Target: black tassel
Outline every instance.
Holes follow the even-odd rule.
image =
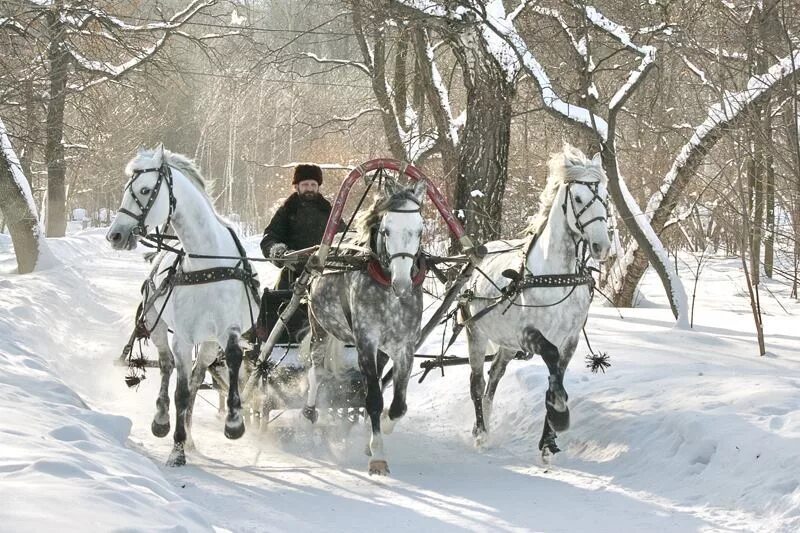
[[[130,388],[137,387],[142,382],[141,381],[145,379],[145,375],[143,374],[140,376],[134,374],[130,374],[125,377],[125,381],[126,385]]]
[[[585,359],[587,364],[586,366],[590,369],[592,373],[597,373],[600,369],[603,373],[612,365],[609,361],[610,357],[606,352],[599,352],[595,354],[587,354]]]

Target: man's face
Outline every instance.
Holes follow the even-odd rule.
[[[313,199],[319,192],[319,184],[314,179],[310,179],[301,181],[295,185],[295,189],[298,194],[304,199]]]

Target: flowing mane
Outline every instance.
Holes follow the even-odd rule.
[[[524,231],[524,235],[533,235],[539,233],[547,222],[550,211],[561,186],[567,182],[576,180],[596,182],[606,185],[607,179],[600,161],[596,159],[590,159],[584,155],[582,151],[566,143],[562,151],[552,154],[548,162],[548,179],[539,199],[540,205],[531,222]]]
[[[163,152],[164,162],[169,166],[181,172],[203,195],[211,207],[219,221],[227,227],[233,228],[232,223],[223,217],[216,211],[213,201],[209,195],[208,183],[201,172],[195,161],[182,154],[176,153],[164,148]],[[156,149],[142,149],[138,150],[137,154],[126,166],[125,173],[130,179],[134,169],[139,168],[146,164],[145,160],[150,160],[154,158],[156,154]]]

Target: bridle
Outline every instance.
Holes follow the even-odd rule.
[[[174,213],[176,202],[173,189],[173,182],[170,166],[163,163],[160,167],[155,167],[143,169],[137,169],[132,172],[132,176],[124,190],[129,190],[134,201],[139,208],[140,212],[138,215],[123,207],[119,208],[118,213],[126,214],[135,220],[137,224],[132,231],[132,234],[143,236],[147,234],[147,227],[145,223],[148,214],[155,202],[159,194],[162,182],[166,182],[169,196],[169,212],[164,227],[167,227]],[[133,189],[134,183],[140,176],[150,172],[158,172],[158,176],[156,181],[148,196],[146,203],[142,204]]]
[[[567,182],[567,189],[562,207],[562,210],[566,216],[567,205],[568,201],[574,216],[575,224],[582,239],[585,228],[594,222],[598,221],[603,222],[607,222],[608,204],[608,200],[603,198],[598,194],[600,181],[587,181],[573,180]],[[591,190],[593,194],[590,200],[579,210],[576,209],[571,187],[576,184],[585,185]],[[604,206],[606,214],[605,216],[597,216],[583,223],[580,218],[595,201],[599,201]]]
[[[386,248],[384,237],[384,231],[381,227],[377,233],[376,244],[378,259],[381,265],[384,269],[388,269],[392,260],[405,257],[410,258],[415,264],[420,254],[421,246],[416,253],[400,252],[391,255]],[[408,200],[416,204],[417,208],[407,209],[390,209],[385,212],[400,213],[420,213],[421,209],[421,202],[414,197],[409,197]]]

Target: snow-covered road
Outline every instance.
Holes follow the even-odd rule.
[[[163,466],[172,440],[152,437],[149,427],[155,404],[157,371],[151,370],[137,391],[123,385],[124,369],[112,365],[130,331],[140,283],[148,270],[138,252],[110,252],[96,229],[50,243],[66,265],[25,277],[13,274],[7,241],[0,242],[0,487],[0,500],[15,504],[0,507],[0,530],[31,531],[58,524],[60,530],[112,530],[350,531],[358,529],[516,531],[795,531],[800,529],[800,356],[799,305],[782,297],[783,308],[765,297],[767,337],[771,357],[758,358],[746,298],[740,291],[736,260],[716,259],[703,273],[694,331],[673,331],[671,315],[652,280],[646,280],[647,307],[618,312],[604,307],[593,308],[588,328],[594,348],[611,353],[613,365],[607,375],[594,376],[582,365],[586,347],[581,344],[565,381],[573,415],[572,429],[558,438],[563,452],[548,471],[540,466],[536,446],[542,429],[546,370],[540,361],[513,362],[496,396],[491,447],[480,452],[471,445],[472,412],[466,368],[448,368],[444,377],[433,371],[422,385],[411,380],[408,415],[386,439],[392,476],[379,479],[366,475],[365,430],[360,425],[341,438],[323,438],[289,413],[280,422],[296,428],[291,441],[250,431],[238,442],[225,439],[216,412],[216,392],[203,390],[196,410],[194,436],[198,450],[188,456],[189,466],[172,470]]]

